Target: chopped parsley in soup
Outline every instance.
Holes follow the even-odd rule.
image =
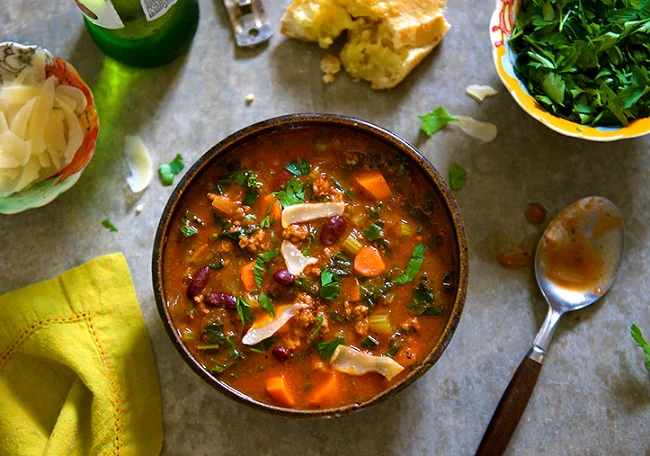
[[[328,127],[310,127],[264,134],[221,158],[193,184],[179,204],[165,248],[163,261],[165,297],[174,326],[191,354],[216,378],[257,401],[291,409],[324,409],[365,402],[401,380],[411,369],[423,362],[441,336],[456,295],[458,253],[451,220],[434,188],[411,162],[387,146],[362,134]]]

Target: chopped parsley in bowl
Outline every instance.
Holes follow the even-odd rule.
[[[650,80],[647,75],[650,64],[649,32],[650,8],[647,1],[617,0],[606,2],[591,0],[532,0],[524,4],[519,0],[497,0],[497,7],[492,19],[490,29],[497,72],[515,100],[532,116],[554,130],[566,135],[599,141],[608,141],[645,135],[650,131]]]

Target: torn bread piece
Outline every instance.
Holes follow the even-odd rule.
[[[347,41],[340,55],[344,68],[353,78],[371,81],[373,89],[388,89],[396,86],[439,44],[450,26],[444,17],[445,0],[294,0],[282,19],[282,32],[289,37],[310,41],[318,41],[322,48],[329,46],[340,33],[347,29]],[[324,78],[327,83],[334,79],[326,74]]]

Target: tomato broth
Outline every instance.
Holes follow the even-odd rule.
[[[191,355],[216,378],[257,401],[290,409],[326,409],[367,401],[399,381],[424,360],[441,337],[457,292],[458,250],[450,217],[434,188],[411,161],[384,144],[360,133],[328,127],[308,127],[268,133],[248,142],[224,156],[202,174],[182,198],[172,219],[163,256],[163,288],[172,323]]]

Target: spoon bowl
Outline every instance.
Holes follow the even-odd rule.
[[[552,222],[545,231],[538,245],[535,260],[536,279],[542,293],[551,307],[561,313],[583,308],[593,303],[609,290],[614,281],[623,257],[625,238],[624,224],[619,209],[608,199],[601,197],[588,197],[575,202],[563,210]]]
[[[516,429],[534,389],[553,335],[561,316],[566,312],[583,308],[597,301],[610,289],[618,272],[623,256],[625,241],[625,232],[623,220],[619,210],[610,200],[602,197],[588,197],[575,202],[563,210],[547,227],[537,247],[535,259],[535,272],[538,285],[549,306],[549,311],[528,353],[513,376],[496,409],[485,433],[476,454],[483,456],[502,455]]]

